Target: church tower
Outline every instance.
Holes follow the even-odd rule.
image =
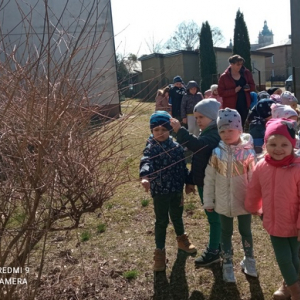
[[[271,29],[270,31],[267,25],[267,21],[264,21],[263,31],[259,32],[258,40],[259,48],[267,46],[273,44],[273,37],[274,35]]]

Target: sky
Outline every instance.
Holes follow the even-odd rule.
[[[208,21],[211,27],[216,27],[220,28],[225,40],[221,47],[226,47],[233,37],[236,13],[239,8],[244,15],[244,19],[247,26],[251,45],[257,43],[259,31],[263,30],[264,21],[267,21],[267,25],[274,35],[274,43],[278,43],[288,38],[291,33],[290,0],[283,0],[279,1],[269,0],[252,0],[248,1],[236,0],[183,0],[111,0],[116,52],[125,56],[130,53],[140,56],[144,54],[150,54],[146,41],[150,41],[154,39],[155,43],[161,41],[166,42],[171,35],[175,32],[178,25],[183,22],[194,21],[201,27],[202,23]]]

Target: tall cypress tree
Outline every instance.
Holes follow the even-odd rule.
[[[245,59],[245,65],[251,72],[252,70],[251,59],[250,44],[248,32],[246,24],[244,20],[244,15],[238,10],[236,14],[234,33],[234,37],[233,54],[237,54],[241,56]]]
[[[210,87],[214,82],[214,75],[216,79],[217,71],[216,62],[216,58],[213,46],[213,42],[211,30],[209,23],[207,21],[204,23],[202,23],[200,34],[200,63],[201,85],[201,90],[203,93],[210,88]]]

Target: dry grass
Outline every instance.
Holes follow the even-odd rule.
[[[127,140],[132,146],[124,155],[131,160],[131,182],[120,187],[110,201],[105,203],[101,210],[94,214],[86,215],[84,221],[78,230],[61,234],[55,233],[48,244],[46,260],[41,283],[36,299],[69,299],[145,300],[150,299],[160,300],[165,299],[192,300],[211,299],[209,300],[271,299],[273,293],[281,283],[281,276],[275,260],[268,236],[262,227],[260,219],[255,217],[253,221],[254,249],[259,275],[258,279],[249,278],[240,271],[239,263],[243,256],[242,247],[236,224],[233,238],[235,274],[237,279],[237,284],[225,284],[222,280],[222,273],[218,263],[211,268],[194,269],[194,258],[177,251],[175,235],[172,225],[168,227],[166,247],[168,262],[167,271],[154,274],[151,269],[154,249],[154,217],[152,201],[147,206],[143,206],[141,200],[150,199],[150,194],[145,194],[138,181],[138,170],[139,160],[147,138],[149,134],[148,120],[155,107],[153,103],[139,103],[135,101],[123,102],[123,113],[137,109],[131,126],[127,127]],[[184,212],[184,220],[186,229],[193,243],[197,246],[199,255],[204,249],[208,240],[208,223],[197,196],[186,196],[185,204],[189,209]],[[29,262],[31,278],[37,270],[33,256]],[[125,279],[124,272],[132,271],[131,276],[137,279]],[[84,242],[81,239],[83,232],[88,232],[88,240]],[[102,229],[102,224],[106,224],[105,231],[99,234],[99,224]]]

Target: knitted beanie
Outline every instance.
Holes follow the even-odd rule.
[[[212,84],[210,88],[212,92],[213,92],[218,89],[218,85],[217,84],[213,84],[213,86]]]
[[[154,128],[158,126],[162,126],[169,130],[170,131],[172,130],[172,126],[170,124],[171,115],[165,111],[157,111],[151,115],[150,120],[150,128],[151,130]]]
[[[284,118],[288,119],[289,117],[296,116],[298,117],[298,115],[296,111],[288,105],[274,104],[271,105],[272,114],[272,118]]]
[[[269,99],[264,99],[260,101],[256,104],[256,109],[258,116],[264,119],[265,119],[271,116],[271,105],[276,103],[273,100]]]
[[[266,125],[266,129],[264,138],[264,142],[267,143],[268,139],[271,135],[282,135],[286,137],[291,143],[293,147],[295,147],[296,141],[296,135],[297,125],[296,121],[281,118],[279,119],[272,119],[268,121]]]
[[[290,92],[288,91],[286,91],[282,93],[280,97],[281,101],[282,104],[286,105],[290,105],[294,102],[298,102],[296,97]]]
[[[182,78],[178,75],[173,78],[173,83],[177,83],[178,82],[182,83],[183,82]]]
[[[281,96],[277,94],[272,94],[270,97],[270,99],[274,100],[275,102],[281,104],[282,103],[281,98]]]
[[[217,121],[218,130],[219,132],[223,130],[230,129],[236,129],[242,132],[243,130],[242,126],[241,117],[237,110],[229,108],[227,108],[219,110]]]
[[[269,99],[270,97],[270,96],[266,91],[262,91],[258,93],[258,101],[264,99]]]
[[[197,112],[203,115],[212,120],[216,120],[218,116],[218,112],[221,104],[215,99],[213,98],[207,98],[209,99],[204,99],[197,103],[194,108],[194,112]]]

